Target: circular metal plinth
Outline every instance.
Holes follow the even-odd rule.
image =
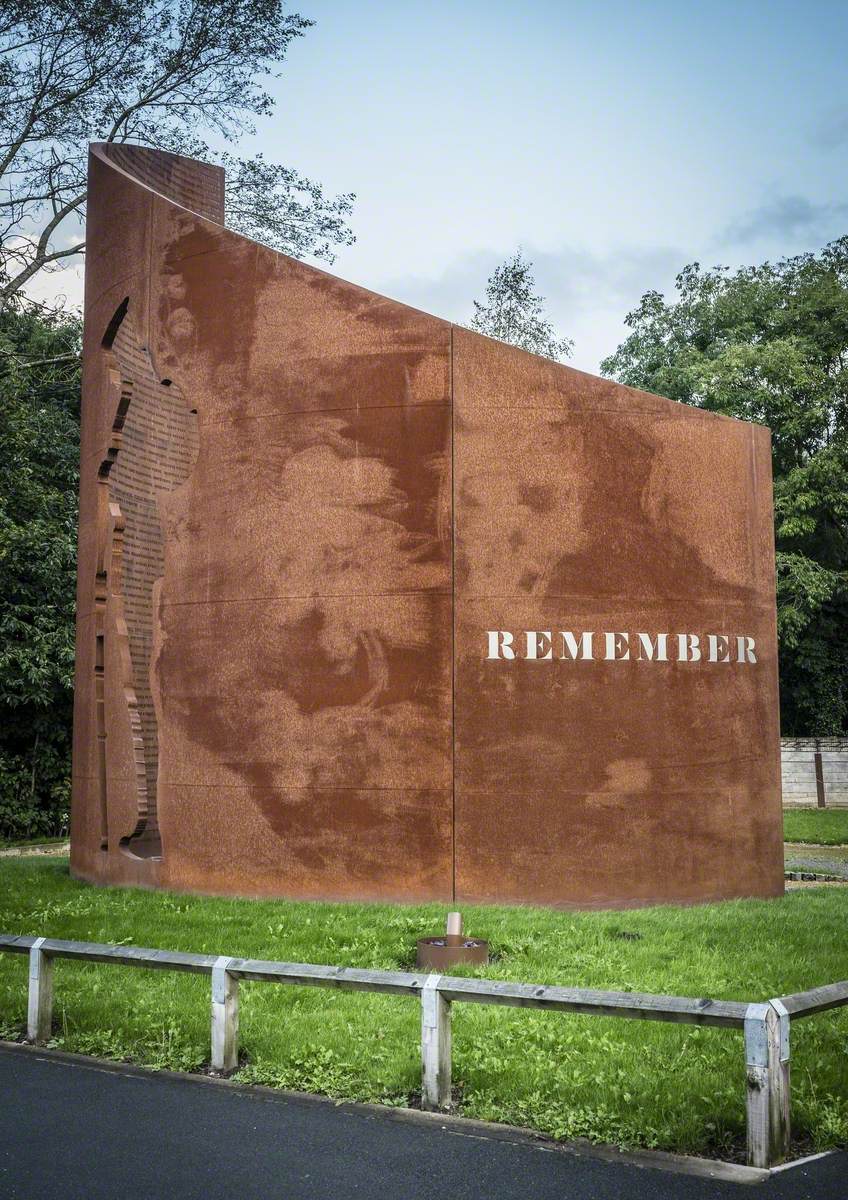
[[[488,942],[480,939],[469,938],[462,935],[441,935],[417,940],[417,966],[435,971],[443,971],[450,967],[459,963],[488,964]]]

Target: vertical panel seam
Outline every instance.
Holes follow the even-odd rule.
[[[142,335],[149,355],[152,342],[153,327],[152,306],[153,291],[152,282],[155,230],[155,218],[154,195],[150,194],[148,198],[147,211],[147,265],[145,329]]]
[[[456,841],[457,837],[456,818],[456,591],[455,558],[456,522],[455,487],[455,406],[454,383],[454,325],[450,326],[450,377],[451,417],[450,431],[451,511],[451,724],[451,760],[452,776],[451,793],[452,799],[451,822],[451,900],[456,901]]]

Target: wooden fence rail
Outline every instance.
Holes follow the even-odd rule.
[[[790,1021],[848,1004],[848,980],[760,1003],[687,998],[642,993],[605,991],[438,975],[280,962],[0,934],[0,951],[29,955],[27,1039],[37,1045],[50,1039],[53,1002],[53,961],[57,958],[205,974],[211,976],[211,1064],[213,1070],[227,1075],[238,1067],[238,988],[241,980],[418,996],[421,1006],[422,1107],[433,1111],[448,1107],[451,1097],[451,1007],[454,1002],[484,1003],[590,1015],[742,1029],[744,1033],[746,1071],[747,1155],[750,1166],[769,1167],[781,1161],[788,1151],[790,1082],[789,1039]]]

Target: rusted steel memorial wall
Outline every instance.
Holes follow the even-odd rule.
[[[218,168],[138,147],[94,145],[90,156],[71,869],[85,879],[207,891],[326,898],[516,902],[587,906],[780,894],[783,876],[769,431],[641,393],[519,351],[388,300],[242,238],[224,227],[223,175]]]

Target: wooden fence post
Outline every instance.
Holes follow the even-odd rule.
[[[433,1111],[449,1107],[451,1098],[451,1003],[439,993],[440,975],[432,974],[426,978],[421,991],[421,1008],[422,1109]]]
[[[27,1039],[34,1044],[42,1045],[50,1040],[52,1023],[53,993],[53,961],[41,948],[46,939],[39,936],[30,948],[29,957],[28,1009],[27,1026]]]
[[[223,1074],[229,1074],[236,1070],[238,1065],[238,979],[227,970],[233,959],[222,955],[216,961],[212,969],[211,982],[212,1001],[211,1006],[211,1066],[213,1071]]]
[[[777,1084],[774,1090],[774,1107],[772,1115],[773,1128],[777,1131],[776,1144],[780,1159],[785,1158],[789,1150],[791,1133],[790,1110],[790,1014],[779,998],[773,998],[769,1004],[777,1015],[778,1027],[778,1050],[775,1068],[777,1076]]]
[[[782,1014],[773,1003],[749,1004],[744,1023],[747,1088],[747,1161],[750,1166],[768,1168],[782,1161],[788,1149],[789,1129],[789,1016],[781,1003]]]
[[[823,808],[827,807],[826,792],[823,773],[823,762],[818,741],[814,755],[814,762],[816,783],[817,799],[817,808]]]

